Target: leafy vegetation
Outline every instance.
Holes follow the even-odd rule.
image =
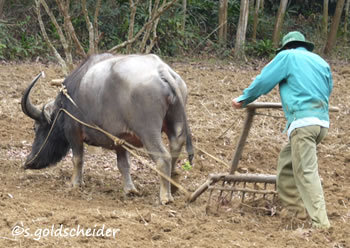
[[[189,161],[187,161],[183,163],[182,166],[181,166],[184,171],[190,171],[192,168],[192,166]]]
[[[39,33],[33,34],[35,33],[27,34],[26,32],[28,25],[31,21],[31,17],[27,16],[24,20],[21,21],[17,24],[4,24],[0,23],[0,59],[22,59],[37,56],[47,52],[47,47],[41,37]]]
[[[256,42],[248,42],[246,45],[245,50],[247,55],[249,56],[258,57],[260,58],[265,57],[272,58],[275,54],[276,51],[271,40],[267,39],[265,40],[260,40]]]
[[[158,38],[152,52],[166,56],[175,56],[179,54],[188,54],[195,55],[201,53],[208,53],[221,58],[230,57],[234,46],[236,28],[240,12],[240,0],[228,0],[228,41],[226,45],[219,44],[216,30],[218,26],[218,1],[206,0],[187,0],[186,30],[182,29],[183,8],[180,0],[175,5],[162,15],[157,30]],[[34,8],[34,0],[23,1],[17,0],[7,1],[4,11],[4,23],[0,22],[0,59],[18,60],[35,58],[38,56],[49,57],[50,52],[41,35]],[[130,13],[129,0],[106,0],[102,2],[98,23],[102,38],[99,44],[101,51],[105,51],[127,39],[129,26]],[[322,1],[298,1],[290,1],[287,11],[283,31],[285,33],[296,28],[306,34],[307,38],[315,42],[317,47],[322,40],[319,36],[322,11]],[[257,42],[251,42],[252,30],[253,7],[249,16],[247,35],[246,55],[254,57],[264,57],[268,58],[274,55],[274,50],[271,40],[275,17],[278,7],[279,1],[266,0],[264,12],[260,13],[257,34]],[[88,51],[89,39],[85,21],[79,1],[71,1],[70,13],[72,22],[84,48]],[[148,19],[148,7],[149,1],[142,1],[142,6],[138,7],[135,20],[134,32],[137,33]],[[43,12],[43,20],[48,30],[49,36],[53,38],[58,37],[57,31],[47,15]],[[59,16],[55,1],[48,2],[59,23],[63,24],[63,18]],[[93,20],[95,1],[87,0],[90,18]],[[62,50],[61,45],[58,41],[53,45]],[[330,11],[334,11],[334,3],[331,1]],[[134,43],[135,49],[139,43]],[[344,57],[344,53],[339,53]]]

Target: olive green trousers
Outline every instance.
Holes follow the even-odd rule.
[[[328,228],[330,225],[327,215],[325,204],[324,195],[318,171],[317,154],[316,147],[319,142],[327,135],[328,129],[317,125],[295,128],[290,135],[289,142],[281,151],[279,157],[277,169],[277,191],[284,207],[301,214],[306,210],[312,221],[312,226],[315,228]]]

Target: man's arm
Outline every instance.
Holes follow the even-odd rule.
[[[278,84],[284,79],[286,78],[288,71],[288,59],[289,53],[285,52],[280,52],[270,63],[265,66],[261,72],[251,84],[249,87],[244,90],[242,95],[232,101],[233,108],[239,108],[244,107],[248,104],[256,100],[260,96],[268,93]]]

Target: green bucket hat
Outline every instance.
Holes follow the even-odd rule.
[[[282,50],[283,50],[286,45],[292,42],[297,42],[302,43],[302,47],[303,45],[307,50],[311,52],[314,48],[314,44],[306,40],[303,34],[298,31],[294,31],[290,32],[283,37],[280,48],[278,48],[276,52],[278,53]]]

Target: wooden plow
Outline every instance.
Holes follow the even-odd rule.
[[[238,142],[232,159],[230,164],[231,166],[229,173],[215,174],[210,174],[206,182],[199,187],[190,197],[189,202],[193,202],[202,194],[207,190],[209,190],[209,195],[206,207],[206,213],[209,210],[211,202],[216,199],[217,206],[216,210],[218,211],[221,206],[227,206],[231,203],[233,199],[239,199],[242,204],[245,201],[253,201],[261,199],[264,199],[270,202],[275,202],[277,193],[276,188],[276,175],[258,174],[235,174],[250,130],[253,122],[253,118],[256,113],[256,109],[263,108],[281,109],[282,107],[280,103],[268,103],[257,102],[247,105],[246,112],[246,117],[243,125],[243,129]],[[340,110],[335,107],[330,107],[329,112],[337,112]]]

